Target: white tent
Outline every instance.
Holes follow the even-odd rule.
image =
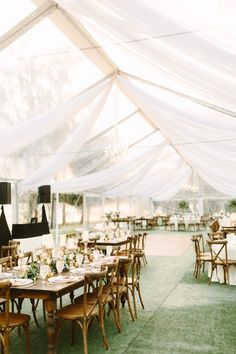
[[[175,196],[188,181],[196,175],[198,180],[221,195],[232,197],[236,195],[236,112],[235,107],[236,85],[236,26],[235,19],[236,3],[232,0],[207,0],[202,2],[191,0],[68,0],[46,1],[10,0],[1,4],[0,39],[1,53],[0,57],[1,81],[0,179],[16,182],[18,192],[33,190],[44,184],[50,184],[53,192],[99,192],[106,196],[143,197],[161,201]]]

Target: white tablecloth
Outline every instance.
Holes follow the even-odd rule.
[[[185,229],[187,232],[189,225],[189,224],[194,225],[194,231],[198,230],[197,229],[197,224],[200,223],[200,218],[196,217],[188,217],[190,216],[182,217],[173,216],[171,217],[170,218],[170,223],[173,224],[174,224],[174,230],[177,231],[178,231],[178,226],[180,223],[184,223],[185,225]]]
[[[228,236],[227,237],[228,241],[227,245],[228,257],[229,260],[236,260],[236,236],[232,236],[230,235]],[[217,269],[213,272],[212,281],[213,282],[225,283],[224,282],[224,276],[223,267],[221,266],[217,266]],[[229,269],[229,284],[232,285],[236,285],[236,266],[232,265]],[[211,273],[211,265],[209,262],[208,276],[210,277]],[[219,247],[221,246],[216,246]]]

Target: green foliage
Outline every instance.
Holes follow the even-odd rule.
[[[228,206],[229,210],[234,211],[236,210],[236,199],[233,199],[228,202]]]
[[[83,198],[81,194],[60,194],[59,197],[59,202],[67,203],[68,204],[77,207],[81,206],[83,203]]]
[[[186,200],[182,200],[180,201],[179,201],[178,205],[179,209],[184,210],[188,210],[189,208],[189,204]]]
[[[33,262],[32,264],[31,262],[29,269],[27,270],[26,277],[27,278],[34,280],[36,280],[39,275],[40,270],[39,269],[39,264],[35,262]]]

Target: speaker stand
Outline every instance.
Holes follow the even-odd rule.
[[[1,207],[0,225],[0,246],[4,245],[8,245],[10,239],[12,239],[12,236],[7,223],[6,219],[3,204]]]
[[[45,207],[45,206],[43,203],[42,210],[42,217],[41,222],[47,222],[48,221],[47,218]]]

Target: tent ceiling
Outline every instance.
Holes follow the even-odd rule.
[[[125,1],[87,0],[21,1],[14,23],[11,15],[9,24],[6,20],[10,7],[2,4],[2,21],[0,44],[1,88],[0,177],[5,180],[12,179],[17,180],[19,190],[30,190],[49,182],[54,191],[63,192],[96,190],[111,196],[142,196],[162,200],[170,198],[177,194],[193,173],[199,176],[198,183],[208,185],[223,195],[236,196],[236,187],[234,182],[236,153],[235,73],[236,25],[231,12],[236,9],[233,1],[208,1],[196,4],[193,0],[188,1],[162,0],[157,1],[131,0]],[[19,6],[16,1],[10,0],[9,5]],[[207,189],[201,188],[203,195]]]

